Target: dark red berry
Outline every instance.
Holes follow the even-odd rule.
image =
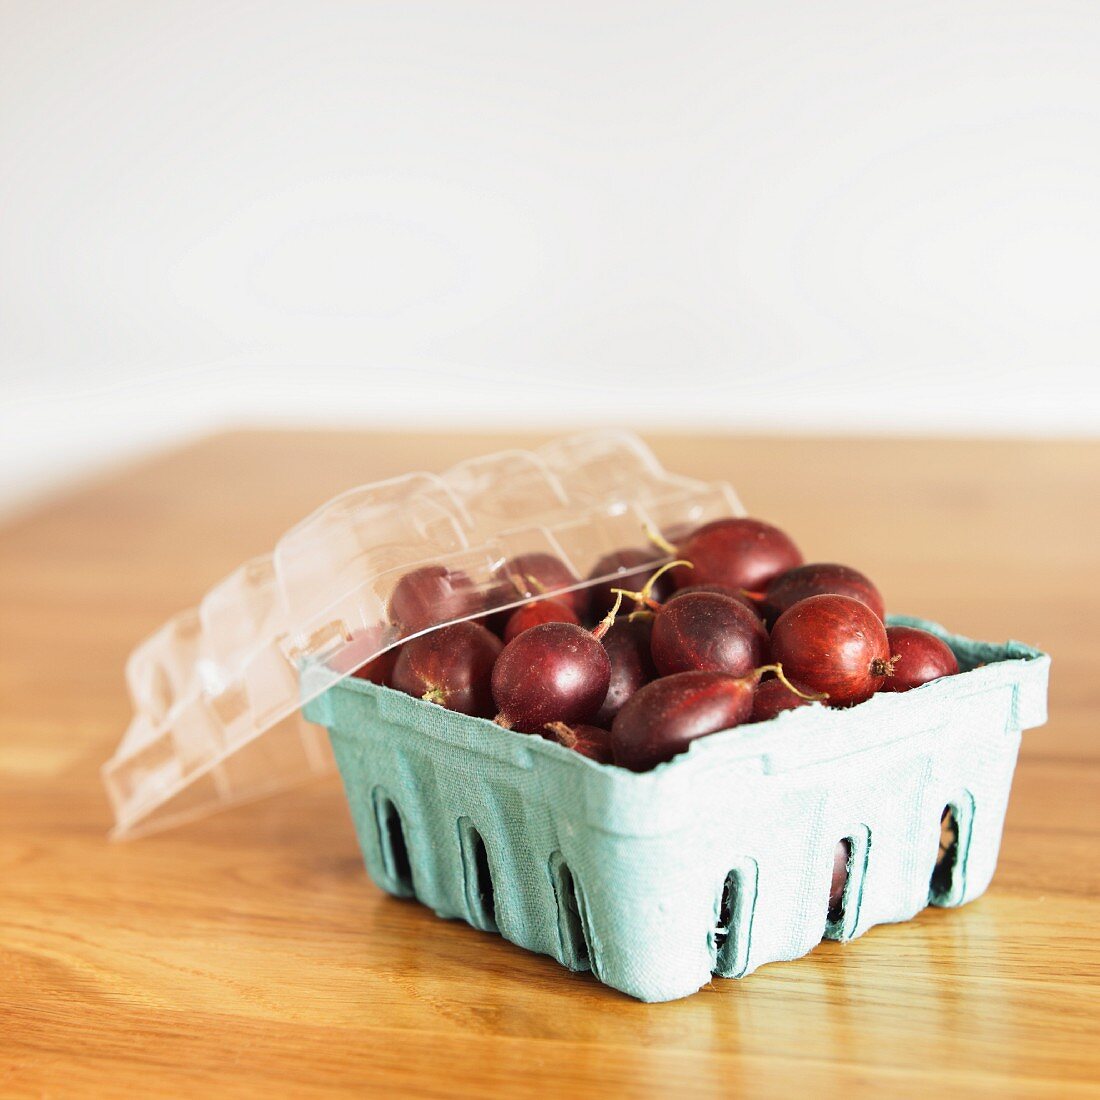
[[[883,598],[874,583],[862,573],[845,565],[830,563],[814,563],[799,566],[776,577],[767,586],[764,593],[763,610],[768,623],[772,623],[792,605],[813,595],[832,594],[848,596],[864,603],[882,620],[886,616]]]
[[[692,670],[720,672],[733,676],[743,676],[768,660],[768,639],[762,623],[757,616],[741,603],[725,595],[700,591],[672,599],[658,611],[653,622],[651,650],[656,669],[664,676]]]
[[[599,639],[583,628],[572,624],[552,622],[527,629],[506,645],[497,659],[492,676],[492,690],[498,711],[497,722],[526,733],[540,733],[550,722],[564,722],[570,725],[588,722],[604,702],[610,682],[611,662]]]
[[[601,618],[613,607],[616,596],[611,589],[640,590],[657,567],[654,563],[655,551],[638,548],[630,548],[615,551],[599,559],[589,574],[590,578],[614,574],[611,580],[596,585],[589,589],[591,618]],[[651,596],[656,602],[663,602],[674,588],[669,574],[663,574],[653,585]]]
[[[889,677],[883,687],[885,691],[903,692],[942,677],[957,674],[959,665],[952,650],[941,640],[928,632],[912,627],[896,626],[887,628],[886,632],[890,651],[895,663],[893,676]]]
[[[476,614],[484,608],[483,599],[469,576],[460,570],[450,570],[441,565],[429,565],[418,568],[399,579],[390,597],[388,609],[389,619],[405,637],[435,625]]]
[[[487,718],[496,714],[491,689],[491,680],[494,664],[502,649],[501,641],[478,623],[467,621],[449,625],[411,639],[401,647],[392,675],[392,686],[400,691],[464,714]]]
[[[559,722],[550,724],[545,728],[561,744],[600,763],[608,764],[612,762],[609,731],[600,727],[587,724],[569,725]]]
[[[677,568],[673,575],[678,587],[699,584],[721,584],[737,590],[760,591],[776,576],[802,563],[802,555],[791,539],[777,527],[759,520],[745,517],[723,519],[708,523],[694,531],[678,548],[678,555],[692,563],[693,569]]]
[[[579,625],[579,620],[570,606],[557,599],[546,598],[519,607],[510,614],[503,630],[503,638],[506,643],[514,639],[517,635],[530,628],[548,622],[563,622]]]
[[[703,592],[724,595],[737,601],[753,612],[758,618],[762,617],[759,602],[740,590],[736,590],[724,585],[716,584],[699,584],[697,585],[690,585],[677,589],[662,602],[667,603],[682,596]]]
[[[657,675],[650,651],[651,621],[622,619],[616,621],[603,637],[602,641],[611,663],[611,677],[606,697],[593,720],[596,725],[609,727],[616,714],[632,695]]]
[[[814,700],[804,698],[793,691],[779,679],[764,680],[757,685],[754,696],[751,722],[757,722],[769,720],[786,711],[809,705]]]
[[[390,685],[394,666],[399,654],[399,649],[395,647],[386,651],[360,667],[353,672],[353,676],[363,680],[386,686]]]
[[[583,619],[587,611],[588,595],[586,590],[563,591],[567,588],[578,583],[578,579],[560,559],[546,552],[533,552],[519,555],[505,562],[499,572],[504,581],[511,585],[518,598],[556,594],[558,598],[572,609],[578,620]]]
[[[646,771],[684,751],[694,739],[744,723],[751,714],[756,675],[739,678],[716,672],[693,671],[680,673],[655,680],[635,693],[620,710],[613,723],[611,740],[614,763],[635,771]]]
[[[779,617],[771,632],[772,658],[781,664],[791,680],[814,691],[827,693],[829,706],[846,706],[864,701],[881,688],[892,671],[889,644],[883,623],[867,605],[850,597],[838,595],[820,595],[807,598],[792,606]]]

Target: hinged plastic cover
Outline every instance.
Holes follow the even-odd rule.
[[[419,632],[523,603],[539,594],[506,565],[519,554],[544,553],[560,558],[582,588],[613,578],[617,572],[592,572],[602,557],[624,548],[647,549],[649,566],[666,558],[645,539],[648,526],[673,539],[703,522],[744,512],[731,486],[669,475],[639,438],[629,434],[602,431],[558,440],[535,451],[507,451],[463,462],[442,475],[417,473],[348,490],[283,535],[270,555],[250,560],[210,590],[198,607],[177,615],[132,653],[125,671],[135,716],[102,775],[116,815],[116,837],[152,831],[287,787],[328,770],[333,765],[325,731],[300,717],[300,706],[375,657]],[[461,577],[464,600],[440,604],[440,613],[407,625],[390,622],[390,598],[400,578],[423,566],[442,566],[447,578]]]

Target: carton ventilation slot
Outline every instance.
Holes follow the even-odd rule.
[[[577,887],[570,869],[558,852],[551,856],[550,872],[558,907],[558,922],[563,961],[572,970],[585,970],[590,968],[590,950],[587,936],[580,910]]]
[[[466,898],[473,924],[483,931],[497,931],[495,892],[488,852],[481,833],[468,818],[463,818],[458,822]]]
[[[375,789],[376,818],[383,865],[392,887],[392,892],[401,896],[415,896],[411,865],[403,820],[395,803],[382,789]]]

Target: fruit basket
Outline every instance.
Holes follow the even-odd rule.
[[[669,475],[634,436],[602,432],[464,463],[441,476],[418,474],[346,492],[284,535],[272,554],[246,564],[136,650],[127,669],[135,719],[104,773],[120,837],[164,827],[325,771],[335,752],[368,871],[380,887],[554,958],[644,1001],[689,995],[716,975],[742,977],[766,962],[797,958],[825,937],[847,940],[882,922],[907,920],[928,904],[955,906],[980,895],[992,879],[1021,730],[1044,722],[1048,657],[1024,645],[975,642],[914,619],[890,619],[928,629],[949,643],[961,673],[900,694],[880,694],[847,711],[808,706],[699,739],[671,761],[639,774],[593,761],[556,743],[452,711],[350,675],[409,640],[470,617],[473,604],[444,598],[398,627],[389,622],[396,589],[410,571],[443,569],[476,596],[477,617],[521,606],[544,593],[500,585],[500,563],[517,555],[548,554],[566,564],[578,592],[621,576],[606,564],[647,529],[672,538],[711,520],[744,514],[732,488]],[[827,906],[837,840],[849,842],[842,904]],[[946,861],[937,862],[943,808],[952,811],[958,835]],[[640,546],[631,569],[658,567],[668,555]]]
[[[641,775],[597,763],[552,742],[507,730],[358,679],[348,679],[309,704],[307,716],[329,728],[368,870],[377,885],[398,896],[414,896],[441,916],[459,918],[576,969],[591,969],[601,981],[645,1001],[662,1001],[691,994],[715,975],[741,977],[767,962],[798,958],[825,938],[848,940],[883,922],[906,921],[928,905],[957,906],[982,894],[993,875],[1021,731],[1045,721],[1046,658],[1018,642],[995,646],[955,636],[918,619],[893,618],[937,632],[959,656],[961,674],[900,695],[879,695],[849,712],[808,707],[693,742],[686,754]],[[829,920],[828,899],[835,844],[845,838],[851,845],[849,874],[839,919]],[[949,875],[932,885],[943,807],[953,810],[960,834]]]

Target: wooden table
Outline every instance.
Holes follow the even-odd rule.
[[[238,433],[212,438],[76,490],[0,527],[0,1096],[319,1095],[342,1091],[427,1095],[668,1094],[931,1095],[937,1088],[1015,1096],[1100,1094],[1100,813],[1100,444],[650,437],[659,455],[679,472],[734,481],[751,508],[789,528],[812,558],[850,561],[878,579],[892,607],[942,621],[971,636],[1030,641],[1054,653],[1050,724],[1025,736],[997,876],[987,896],[958,911],[929,910],[907,925],[880,927],[847,946],[826,942],[801,962],[767,966],[744,982],[718,981],[688,1000],[648,1007],[502,941],[383,895],[366,878],[336,777],[142,841],[108,843],[109,812],[97,775],[130,717],[121,668],[133,644],[320,502],[347,486],[530,441],[528,437]]]

